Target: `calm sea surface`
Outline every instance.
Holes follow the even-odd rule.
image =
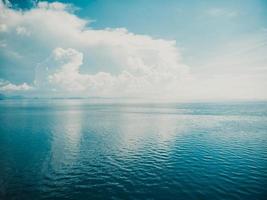
[[[183,199],[187,200],[196,199],[210,200],[223,199],[230,200],[234,199],[251,200],[266,199],[267,195],[267,103],[261,102],[239,103],[209,103],[179,104],[101,104],[91,103],[85,100],[1,100],[0,105],[0,199],[36,200],[43,199],[141,199]]]

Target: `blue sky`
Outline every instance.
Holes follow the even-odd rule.
[[[214,48],[228,41],[237,39],[242,35],[253,33],[267,26],[267,0],[237,0],[231,1],[211,0],[207,1],[189,0],[184,1],[170,0],[166,1],[160,0],[94,0],[85,1],[79,0],[72,1],[66,0],[61,2],[70,3],[80,8],[76,13],[83,18],[88,18],[96,21],[91,26],[97,29],[102,29],[108,27],[114,28],[123,27],[127,28],[129,31],[140,34],[147,34],[156,37],[168,39],[173,39],[177,40],[178,44],[185,46],[185,48],[200,48],[198,47]]]
[[[170,0],[166,1],[162,0],[86,0],[59,0],[59,2],[70,3],[78,7],[76,14],[81,17],[90,19],[95,21],[90,25],[97,29],[102,29],[108,27],[113,28],[124,27],[132,32],[140,34],[147,34],[157,38],[176,40],[180,48],[185,51],[184,55],[188,62],[193,62],[197,59],[208,59],[211,52],[223,46],[226,42],[238,40],[239,38],[250,34],[254,34],[262,29],[267,27],[267,0],[235,0],[231,1],[213,0]],[[28,8],[32,6],[31,1],[23,1],[15,0],[10,2],[20,5],[17,7]],[[200,52],[198,48],[205,48],[205,50]]]
[[[267,41],[267,0],[207,1],[192,1],[134,0],[125,1],[117,0],[68,1],[64,0],[61,5],[72,4],[72,10],[64,10],[80,19],[89,21],[85,28],[97,31],[109,29],[114,30],[120,28],[126,29],[130,34],[148,36],[154,40],[175,41],[175,47],[179,55],[180,65],[187,65],[193,80],[202,84],[201,88],[194,86],[199,84],[193,83],[175,82],[179,85],[190,85],[189,88],[180,88],[177,94],[186,98],[190,98],[189,90],[205,91],[192,95],[192,98],[200,98],[204,96],[212,98],[222,98],[226,96],[234,98],[265,98],[262,90],[266,85],[267,49],[266,45]],[[94,51],[87,55],[85,48],[74,44],[56,47],[52,45],[39,50],[44,41],[30,35],[24,41],[18,35],[12,36],[1,35],[2,42],[14,41],[18,44],[6,44],[1,46],[10,46],[10,49],[2,48],[0,54],[1,59],[0,78],[11,83],[18,84],[26,83],[33,86],[33,82],[36,78],[35,70],[38,63],[42,63],[52,52],[55,48],[71,48],[83,54],[82,64],[79,69],[81,73],[90,74],[95,74],[99,72],[106,72],[114,75],[124,71],[123,64],[116,59],[113,54],[95,51],[100,46],[94,46]],[[31,1],[9,1],[13,6],[12,10],[24,9],[24,13],[36,9],[38,3]],[[218,89],[225,90],[225,95],[215,94]],[[119,95],[113,92],[98,94],[115,96]],[[23,26],[17,25],[16,30],[22,26],[21,32],[27,33]],[[217,85],[217,88],[205,88],[210,85]],[[154,47],[149,46],[145,51]],[[48,37],[48,44],[52,39]],[[32,23],[30,28],[35,29]],[[16,60],[15,56],[22,58]],[[143,61],[147,58],[140,57]],[[245,84],[235,84],[240,82]],[[47,1],[52,3],[55,1]]]

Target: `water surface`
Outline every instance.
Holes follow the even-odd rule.
[[[0,105],[0,199],[99,199],[214,199],[246,199],[250,200],[265,199],[267,192],[267,103],[261,102],[233,103],[156,104],[110,104],[91,103],[86,100],[1,100]]]

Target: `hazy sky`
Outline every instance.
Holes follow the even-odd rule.
[[[38,96],[100,96],[176,100],[219,99],[267,99],[267,75],[267,0],[202,1],[192,0],[127,0],[98,0],[84,1],[78,0],[66,1],[50,1],[6,1],[0,4],[0,93],[9,94],[18,94]]]

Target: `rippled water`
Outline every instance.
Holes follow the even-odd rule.
[[[197,199],[238,199],[247,200],[265,199],[267,191],[267,103],[262,102],[240,103],[150,104],[94,104],[84,100],[2,100],[0,104],[0,199],[20,199],[24,200],[53,199]]]

